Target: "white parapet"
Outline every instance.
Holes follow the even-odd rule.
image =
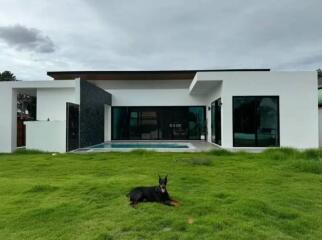
[[[29,122],[25,122],[26,128],[26,149],[31,150],[37,150],[51,152],[66,152],[66,121],[31,121]]]

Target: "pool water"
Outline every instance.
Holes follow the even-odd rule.
[[[151,148],[189,148],[189,146],[184,144],[168,143],[132,143],[134,144],[130,143],[104,143],[96,145],[95,145],[90,148],[104,148],[102,149],[109,148]]]

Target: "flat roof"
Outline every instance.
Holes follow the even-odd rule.
[[[51,77],[55,80],[72,80],[78,78],[85,80],[170,80],[185,80],[190,79],[192,80],[197,72],[222,72],[259,71],[270,71],[270,69],[218,69],[214,70],[156,70],[158,71],[153,70],[141,71],[142,70],[120,71],[53,71],[47,72],[47,75]]]

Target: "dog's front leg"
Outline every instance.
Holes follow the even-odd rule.
[[[179,202],[175,200],[167,200],[163,203],[166,205],[176,207],[179,205]]]
[[[130,202],[130,206],[134,208],[137,208],[138,204],[138,202]]]

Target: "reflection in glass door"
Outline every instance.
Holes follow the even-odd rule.
[[[221,99],[218,99],[211,103],[211,136],[212,142],[217,144],[220,145],[221,145]]]
[[[129,139],[132,140],[154,140],[158,139],[158,112],[153,110],[153,109],[148,108],[142,109],[135,107],[128,109],[129,125],[128,127],[124,126],[124,128],[127,128],[129,132]]]
[[[67,102],[66,105],[66,121],[67,119],[66,128],[66,152],[71,151],[79,148],[79,106],[80,105]]]
[[[169,126],[172,130],[172,139],[175,140],[179,140],[188,139],[188,117],[187,119],[188,113],[188,108],[178,108],[177,111],[173,111],[172,114],[172,121],[169,125]]]
[[[183,140],[187,139],[196,140],[201,140],[201,135],[205,135],[206,118],[205,114],[206,112],[204,106],[191,106],[151,107],[146,106],[140,107],[112,107],[112,139],[115,140]]]
[[[139,112],[140,116],[139,122],[139,126],[142,140],[155,140],[159,138],[158,135],[158,115],[157,111],[150,110],[148,109],[149,110]]]
[[[271,147],[280,145],[279,140],[279,96],[233,96],[233,147]]]

